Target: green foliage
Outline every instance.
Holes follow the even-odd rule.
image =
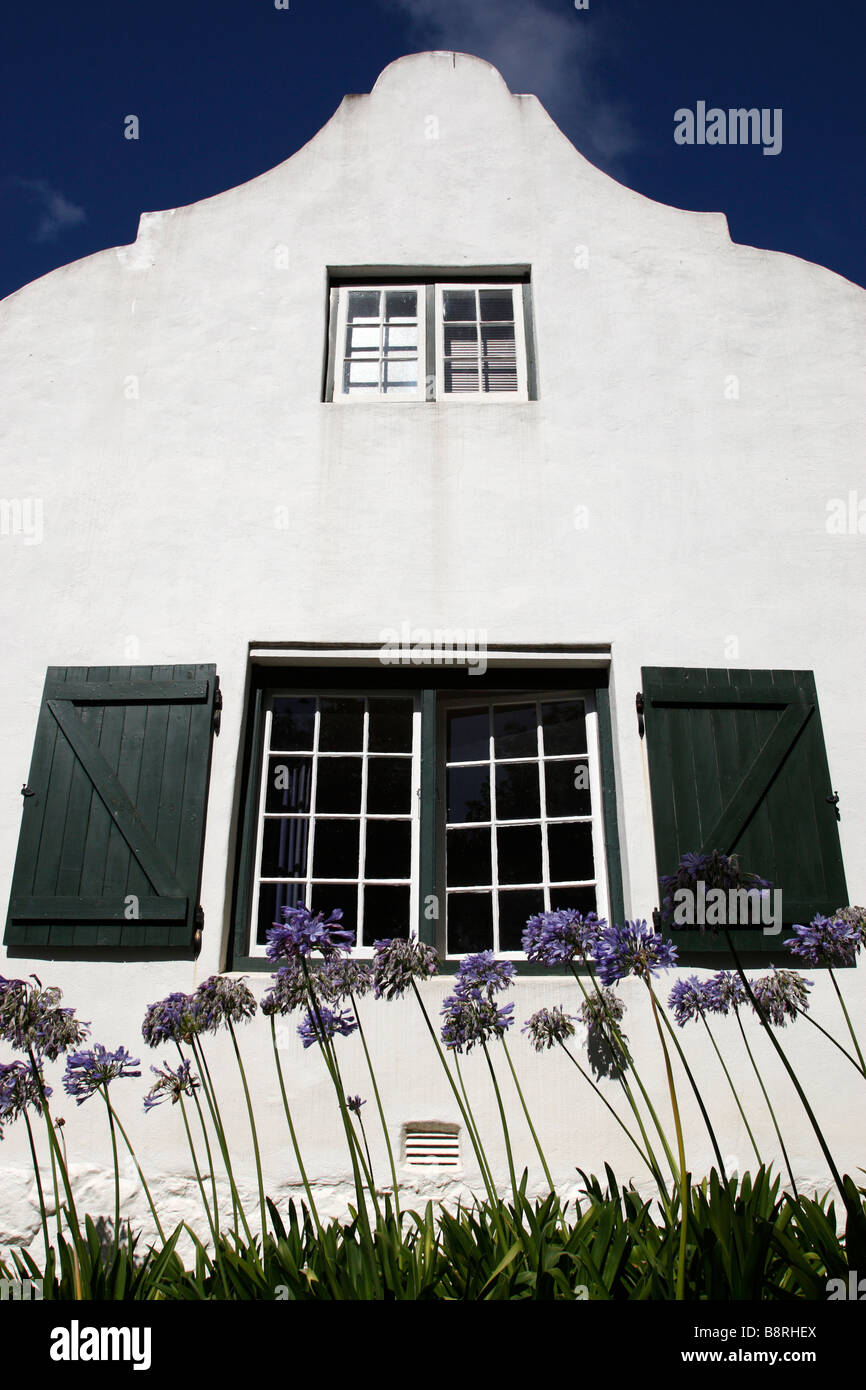
[[[139,1257],[135,1238],[106,1249],[88,1216],[80,1249],[61,1239],[43,1269],[29,1252],[15,1252],[12,1265],[0,1263],[0,1277],[42,1279],[45,1299],[130,1301],[141,1300],[411,1300],[670,1300],[675,1297],[680,1227],[678,1202],[666,1214],[632,1187],[621,1187],[608,1166],[604,1182],[582,1173],[584,1195],[570,1210],[553,1194],[531,1202],[525,1196],[526,1174],[513,1202],[478,1202],[450,1213],[429,1203],[423,1210],[396,1214],[388,1199],[369,1236],[359,1215],[318,1228],[307,1208],[291,1202],[283,1214],[269,1201],[270,1228],[264,1242],[223,1234],[215,1248],[206,1246],[188,1226],[179,1226],[162,1248],[151,1247]],[[724,1182],[716,1171],[688,1192],[686,1294],[688,1300],[776,1300],[825,1299],[827,1279],[847,1276],[849,1265],[832,1200],[779,1194],[779,1181],[764,1169]],[[183,1262],[175,1249],[184,1231],[193,1244],[193,1259]],[[861,1208],[866,1189],[857,1189]]]

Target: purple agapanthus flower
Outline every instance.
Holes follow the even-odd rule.
[[[102,1087],[107,1087],[114,1079],[137,1077],[141,1075],[139,1059],[134,1059],[124,1047],[120,1047],[113,1052],[109,1052],[102,1044],[95,1044],[92,1049],[72,1054],[67,1060],[63,1083],[64,1090],[81,1105]]]
[[[574,1035],[575,1029],[572,1017],[564,1013],[559,1005],[551,1008],[543,1008],[532,1015],[527,1021],[521,1032],[529,1033],[529,1039],[536,1051],[548,1049]]]
[[[853,965],[861,942],[860,933],[856,927],[843,919],[826,917],[819,914],[808,925],[792,924],[794,935],[782,944],[791,947],[791,953],[813,966],[828,965],[846,966]]]
[[[772,973],[751,983],[751,990],[761,1010],[769,1022],[779,1027],[785,1027],[788,1021],[796,1018],[809,1007],[808,990],[814,982],[806,979],[797,972],[784,969],[778,969],[771,964]]]
[[[266,1016],[281,1015],[309,1006],[309,993],[306,975],[299,960],[292,960],[280,967],[272,977],[272,986],[263,996],[260,1005],[261,1012]]]
[[[497,961],[492,950],[488,950],[466,956],[461,959],[456,977],[455,994],[461,997],[466,997],[474,991],[482,992],[487,999],[491,1000],[496,992],[509,987],[516,973],[514,964],[508,960]]]
[[[853,905],[848,907],[841,907],[836,909],[833,915],[834,919],[854,928],[858,933],[860,945],[866,947],[866,909],[859,906]]]
[[[441,1011],[445,1019],[441,1032],[441,1038],[446,1047],[457,1052],[468,1052],[477,1044],[483,1045],[493,1037],[502,1038],[507,1030],[513,1023],[513,1002],[499,1009],[491,999],[483,997],[480,990],[474,989],[465,993],[451,995],[445,1000]]]
[[[722,970],[711,977],[704,985],[708,1008],[713,1012],[725,1015],[732,1009],[736,1010],[741,1005],[747,1002],[748,998],[745,988],[740,978],[736,973]]]
[[[438,971],[438,955],[434,948],[414,938],[396,938],[374,942],[373,987],[375,997],[390,1000],[400,997],[409,989],[415,979],[427,979]]]
[[[350,997],[361,998],[373,989],[374,981],[372,962],[349,959],[342,956],[332,955],[323,962],[321,966],[312,975],[313,985],[317,995],[330,1004],[339,1004]]]
[[[0,978],[0,1037],[19,1050],[30,1051],[54,1061],[61,1054],[85,1041],[90,1025],[75,1018],[74,1009],[59,1006],[63,991],[56,987],[43,988],[34,975],[35,985],[25,981]]]
[[[155,1048],[168,1041],[176,1043],[187,1042],[199,1031],[200,1025],[196,1018],[193,1002],[193,996],[178,992],[173,992],[167,997],[148,1006],[142,1027],[142,1034],[145,1041],[150,1047]]]
[[[611,1027],[619,1029],[619,1024],[624,1016],[626,1009],[625,1002],[610,989],[602,986],[588,995],[579,1006],[578,1017],[591,1034],[595,1033],[608,1040],[611,1036]]]
[[[257,1005],[254,995],[242,979],[235,980],[217,974],[203,981],[191,997],[191,1010],[199,1031],[216,1032],[224,1025],[246,1022],[256,1013]]]
[[[668,1006],[674,1013],[677,1024],[682,1028],[688,1020],[702,1018],[706,1013],[715,1011],[708,990],[708,982],[701,981],[696,975],[676,981],[671,990],[668,1001]]]
[[[661,877],[660,886],[662,890],[661,919],[666,925],[673,925],[672,920],[675,908],[675,895],[678,889],[694,890],[699,880],[705,883],[707,889],[721,889],[725,891],[742,888],[760,891],[771,889],[773,884],[757,875],[741,869],[737,855],[726,855],[717,850],[710,853],[687,852],[683,854],[675,874]],[[710,924],[709,931],[718,932],[718,927]]]
[[[522,936],[522,946],[528,960],[551,966],[564,966],[574,961],[587,961],[593,957],[596,945],[607,923],[593,912],[585,915],[574,909],[561,909],[535,915],[528,920]]]
[[[42,1099],[51,1095],[53,1091],[36,1074],[30,1063],[18,1060],[6,1064],[0,1063],[0,1141],[3,1137],[3,1125],[12,1122],[32,1107],[38,1114],[42,1115]]]
[[[604,985],[612,985],[629,975],[634,974],[650,982],[651,976],[661,969],[672,968],[677,962],[677,950],[673,943],[650,929],[643,919],[608,928],[602,934],[596,948],[596,957],[599,975]]]
[[[314,950],[327,957],[336,953],[348,951],[355,945],[354,932],[339,926],[343,913],[341,909],[335,909],[327,917],[321,912],[314,914],[300,901],[295,908],[282,908],[283,924],[276,923],[266,932],[267,942],[266,954],[272,961],[308,958]]]
[[[357,1029],[357,1022],[351,1012],[347,1010],[334,1011],[320,1004],[315,1012],[309,1011],[297,1030],[305,1049],[322,1040],[328,1040],[337,1035],[348,1036]]]
[[[349,1111],[360,1116],[360,1110],[362,1106],[367,1103],[360,1095],[346,1096],[346,1104]]]
[[[163,1069],[151,1066],[151,1070],[158,1078],[144,1099],[144,1108],[147,1113],[170,1097],[172,1105],[176,1104],[184,1094],[193,1095],[195,1090],[200,1086],[200,1081],[191,1070],[191,1063],[185,1059],[173,1070],[166,1062]]]

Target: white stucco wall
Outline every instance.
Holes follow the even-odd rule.
[[[582,159],[532,96],[513,96],[492,66],[469,56],[427,52],[390,64],[369,95],[347,97],[324,130],[282,165],[245,185],[190,207],[143,215],[137,241],[59,269],[8,298],[0,310],[4,411],[2,497],[43,499],[44,537],[0,536],[4,622],[0,883],[10,884],[26,778],[46,666],[215,661],[226,703],[214,754],[202,893],[207,925],[198,961],[0,959],[0,972],[56,983],[105,1044],[137,1047],[144,1006],[174,989],[187,990],[224,964],[235,850],[232,835],[249,645],[268,642],[378,643],[386,626],[482,628],[492,644],[611,643],[614,729],[627,915],[648,916],[657,896],[644,746],[636,736],[634,702],[642,664],[814,670],[852,902],[866,899],[866,742],[862,737],[864,536],[827,533],[827,502],[863,489],[865,292],[830,272],[788,256],[732,244],[723,214],[694,214],[657,204],[621,186]],[[529,403],[373,403],[349,409],[321,401],[329,268],[380,267],[396,270],[530,266],[539,398]],[[536,1058],[517,1037],[513,1044],[557,1180],[576,1191],[576,1168],[641,1176],[626,1141],[562,1056]],[[365,1016],[393,1131],[412,1119],[459,1119],[426,1035],[408,1003],[370,1006]],[[349,1189],[337,1120],[318,1061],[291,1039],[283,1058],[294,1087],[307,1160],[336,1212]],[[864,1126],[851,1102],[857,1080],[804,1023],[787,1034],[845,1172],[863,1163]],[[182,1128],[176,1112],[141,1117],[137,1087],[116,1093],[161,1197],[188,1213]],[[258,1090],[270,1190],[276,1198],[295,1182],[265,1030],[260,1020],[243,1033]],[[1,1151],[0,1243],[30,1236],[36,1224],[24,1133],[9,1130]],[[95,1103],[77,1112],[65,1104],[69,1150],[86,1166],[90,1208],[108,1210],[106,1134]],[[707,1076],[725,1151],[754,1166],[743,1128],[707,1044],[690,1028],[695,1072]],[[783,1076],[776,1079],[791,1155],[803,1183],[827,1183],[821,1154]],[[665,1105],[659,1048],[635,986],[627,1031]],[[515,1017],[567,997],[560,982],[528,978],[517,985]],[[486,1132],[497,1134],[482,1061],[465,1064]],[[231,1121],[251,1184],[242,1096],[227,1065]],[[752,1077],[738,1072],[767,1155],[776,1153]],[[712,1160],[700,1123],[690,1123],[690,1166],[700,1173]],[[348,1087],[366,1093],[359,1043],[344,1043]],[[821,977],[812,1008],[831,1027],[838,1023],[829,983]],[[861,1025],[866,1013],[860,979],[848,973],[844,982]],[[518,1163],[537,1167],[517,1117]],[[775,1076],[776,1062],[756,1027],[754,1044]],[[448,982],[428,986],[436,1010]],[[575,528],[576,507],[588,508],[588,527]],[[274,524],[287,506],[292,529]]]

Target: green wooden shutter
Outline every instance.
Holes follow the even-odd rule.
[[[743,869],[761,875],[782,891],[783,925],[809,921],[817,912],[828,914],[848,902],[835,810],[813,675],[809,672],[644,668],[642,672],[646,735],[658,875],[672,874],[685,851],[736,853]],[[778,947],[779,937],[745,929],[734,934],[741,945]],[[718,938],[711,933],[681,931],[682,946],[718,947]]]
[[[193,948],[200,915],[199,896],[207,798],[219,681],[213,665],[153,667],[48,668],[24,806],[5,937],[7,945],[100,947],[104,946]]]

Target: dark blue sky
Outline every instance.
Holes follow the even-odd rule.
[[[270,0],[148,0],[129,2],[39,0],[6,5],[0,25],[0,248],[0,297],[69,260],[134,240],[140,213],[189,203],[235,186],[286,159],[324,124],[346,92],[368,92],[383,66],[403,53],[438,47],[476,53],[497,64],[514,92],[534,91],[577,148],[622,182],[663,203],[727,213],[733,240],[796,254],[866,286],[866,199],[864,195],[866,6],[856,0],[593,0],[580,12],[570,0],[291,0],[287,11]],[[682,146],[674,143],[674,111],[700,102],[719,107],[782,108],[782,150],[765,156],[760,146]],[[124,139],[124,117],[139,116],[140,139]]]

